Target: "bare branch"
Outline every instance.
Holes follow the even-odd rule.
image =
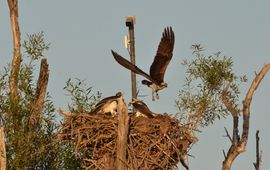
[[[259,130],[257,130],[256,133],[256,163],[253,163],[253,164],[255,168],[255,170],[260,170],[261,161],[261,157],[262,157],[260,152],[259,145],[259,141],[260,139],[259,134]]]
[[[18,99],[18,86],[17,88],[19,70],[20,68],[21,60],[20,45],[21,47],[20,40],[20,34],[18,18],[18,0],[7,0],[10,12],[10,20],[12,29],[13,37],[13,49],[14,47],[12,65],[10,79],[9,78],[10,91],[10,95],[12,103],[16,102]]]
[[[225,160],[226,158],[226,154],[224,149],[223,148],[223,154]]]
[[[59,113],[65,116],[70,117],[75,115],[77,115],[71,112],[64,111],[60,108],[56,111]]]
[[[269,64],[265,64],[261,70],[256,76],[252,83],[250,88],[249,89],[244,102],[243,111],[243,131],[241,139],[241,144],[242,148],[246,146],[248,138],[249,126],[250,107],[250,104],[252,100],[253,95],[255,91],[259,85],[261,81],[267,73],[269,71],[270,67],[270,62]]]
[[[246,95],[246,97],[243,106],[243,130],[241,138],[240,138],[236,140],[238,142],[235,144],[233,143],[227,153],[227,155],[224,161],[223,162],[222,170],[230,170],[232,164],[235,159],[238,155],[246,150],[246,145],[248,141],[249,127],[250,110],[250,106],[252,99],[253,95],[255,91],[259,85],[261,81],[270,69],[270,63],[264,65],[261,70],[256,76],[253,81]],[[238,128],[238,116],[234,116],[234,129]],[[236,132],[235,131],[233,135],[235,135]],[[237,125],[236,123],[237,121]]]
[[[7,0],[9,8],[10,14],[10,20],[13,37],[13,57],[11,67],[11,71],[9,76],[10,104],[10,113],[13,120],[14,132],[15,137],[19,132],[21,128],[22,121],[19,120],[20,113],[16,107],[19,102],[19,97],[18,80],[21,62],[21,58],[20,47],[21,47],[20,40],[21,42],[20,35],[19,25],[18,16],[19,18],[18,11],[18,0]],[[17,148],[19,147],[19,139],[15,139],[14,143],[14,147]],[[18,149],[16,149],[14,151],[14,160],[16,160],[19,154],[18,153]]]
[[[35,100],[31,110],[30,123],[32,125],[37,125],[39,122],[40,115],[43,109],[44,102],[46,94],[48,82],[49,74],[48,64],[46,59],[42,59],[41,61],[40,72],[39,77],[35,94]]]
[[[228,97],[228,93],[229,83],[223,91],[222,94],[222,101],[230,113],[232,114],[233,118],[233,136],[232,141],[231,139],[232,144],[236,146],[239,141],[240,136],[239,135],[238,122],[239,124],[239,111],[236,110],[231,104],[228,100],[227,95]]]
[[[226,133],[226,137],[228,137],[232,144],[233,141],[226,127],[224,127]]]
[[[240,139],[238,126],[239,120],[239,116],[233,116],[233,145],[235,145],[235,147],[238,143]]]
[[[116,163],[116,169],[120,170],[124,170],[127,169],[127,157],[126,159],[127,151],[127,143],[128,135],[129,123],[129,119],[127,107],[125,103],[124,102],[122,97],[121,96],[118,100],[117,113],[118,111],[118,130],[117,149],[117,153],[116,158],[117,156]]]

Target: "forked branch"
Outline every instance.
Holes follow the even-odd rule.
[[[253,81],[246,95],[243,106],[243,129],[241,137],[237,134],[238,132],[238,120],[239,116],[237,115],[233,115],[234,120],[233,135],[233,142],[227,153],[225,160],[223,162],[222,170],[230,170],[232,164],[235,159],[238,155],[246,150],[246,146],[248,141],[249,127],[250,110],[250,106],[252,99],[254,93],[257,88],[262,80],[269,70],[270,68],[270,63],[264,65],[261,70],[256,76]]]

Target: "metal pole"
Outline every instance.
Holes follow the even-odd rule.
[[[135,65],[135,43],[134,30],[134,26],[136,18],[135,16],[130,16],[126,17],[126,25],[129,29],[129,43],[130,55],[130,59],[131,63]],[[131,73],[132,90],[132,98],[137,98],[137,93],[136,95],[137,90],[136,85],[136,74],[132,72]]]

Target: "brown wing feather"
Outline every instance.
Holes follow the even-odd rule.
[[[158,48],[156,55],[152,64],[150,68],[150,74],[151,78],[155,80],[156,82],[160,83],[164,82],[164,75],[167,67],[173,55],[174,43],[174,33],[171,27],[166,27],[168,28],[165,28],[160,42]]]
[[[118,98],[122,96],[122,93],[121,92],[117,92],[115,96],[111,96],[104,98],[96,104],[94,110],[90,111],[93,113],[97,113],[103,106],[105,104],[110,101],[113,102],[113,101],[117,101]]]
[[[135,102],[137,103],[133,103],[134,108],[138,110],[140,112],[148,116],[149,117],[153,117],[153,112],[151,111],[150,110],[145,103],[141,102]]]
[[[95,106],[96,107],[102,106],[103,105],[109,101],[115,101],[120,97],[116,96],[110,96],[108,97],[107,97],[98,102]]]
[[[146,78],[151,81],[154,81],[150,76],[135,65],[130,62],[118,54],[112,50],[111,51],[115,59],[119,64],[135,73],[140,75]]]

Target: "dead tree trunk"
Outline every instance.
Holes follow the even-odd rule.
[[[20,45],[21,47],[20,40],[20,34],[18,18],[18,0],[7,0],[10,12],[10,20],[12,29],[13,37],[13,47],[14,49],[13,54],[13,58],[12,63],[11,72],[9,80],[10,92],[10,96],[12,103],[16,103],[18,99],[18,86],[17,88],[18,80],[18,76],[20,68],[21,60]]]
[[[21,42],[20,35],[19,25],[18,16],[19,18],[18,9],[18,0],[7,0],[9,8],[10,14],[10,18],[11,26],[13,37],[13,58],[11,66],[11,72],[9,78],[10,98],[10,117],[11,115],[13,122],[13,126],[14,134],[16,137],[21,128],[21,122],[19,118],[20,116],[17,105],[19,102],[19,95],[18,82],[19,70],[20,72],[21,59],[20,46],[21,48],[20,40]],[[15,144],[14,156],[14,160],[18,159],[17,158],[18,153],[19,139],[16,139]]]
[[[33,105],[32,106],[31,113],[30,117],[29,122],[32,126],[35,126],[39,124],[40,115],[42,112],[45,98],[47,89],[49,75],[49,71],[48,66],[47,59],[43,59],[41,60],[40,71],[37,86],[35,94],[35,100]]]
[[[226,106],[231,113],[232,113],[233,119],[233,137],[231,138],[232,142],[232,143],[226,155],[225,156],[225,160],[223,161],[222,170],[230,170],[233,162],[238,155],[246,150],[246,146],[248,141],[249,127],[250,110],[250,106],[252,99],[254,93],[261,81],[269,70],[270,68],[270,63],[265,65],[264,65],[260,72],[257,74],[250,87],[246,95],[243,106],[243,129],[241,137],[238,133],[239,132],[238,125],[239,116],[238,114],[234,114],[234,111],[230,108],[233,108],[228,102],[226,97],[223,97],[223,101]]]
[[[118,129],[117,146],[116,165],[116,169],[119,170],[124,170],[128,169],[127,164],[127,141],[128,137],[129,121],[128,110],[126,105],[124,102],[122,97],[118,99],[118,105],[117,109],[118,113]]]

